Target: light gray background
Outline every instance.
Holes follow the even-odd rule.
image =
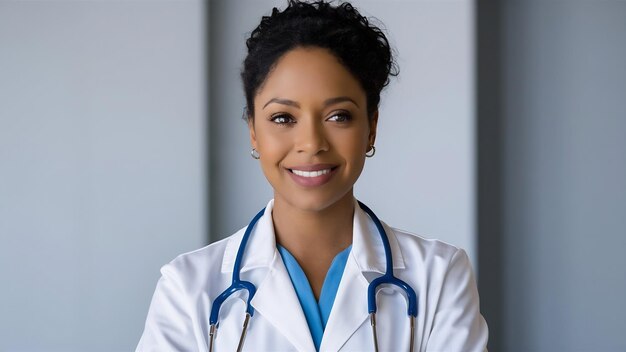
[[[206,94],[205,89],[202,7],[199,2],[88,1],[1,1],[0,6],[0,278],[0,351],[131,351],[142,332],[149,301],[159,275],[158,268],[179,253],[206,244],[205,205],[206,182],[205,155]]]

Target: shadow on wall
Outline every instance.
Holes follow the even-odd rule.
[[[478,282],[481,301],[481,310],[489,326],[489,351],[502,351],[503,298],[502,263],[502,216],[502,164],[501,119],[502,115],[501,76],[501,27],[500,4],[496,1],[478,1],[476,5],[477,65],[476,86],[477,96],[477,185],[478,266],[479,278]]]
[[[477,6],[477,78],[478,184],[479,284],[482,311],[490,327],[490,350],[515,352],[572,351],[626,351],[626,281],[625,268],[626,229],[626,165],[624,132],[626,128],[626,40],[626,1],[564,1],[486,2],[478,1]]]

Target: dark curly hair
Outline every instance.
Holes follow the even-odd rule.
[[[389,82],[389,75],[397,76],[398,70],[388,40],[381,29],[372,24],[349,3],[345,2],[335,6],[322,0],[310,3],[298,0],[288,0],[288,6],[282,11],[274,7],[271,15],[262,17],[260,24],[254,29],[246,42],[248,54],[244,61],[241,74],[246,98],[246,119],[254,119],[254,97],[277,62],[285,53],[297,47],[319,47],[329,49],[360,83],[366,94],[368,115],[371,119],[379,104],[381,91]]]

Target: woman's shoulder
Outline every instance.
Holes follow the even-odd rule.
[[[393,227],[388,227],[392,230],[403,257],[418,259],[425,262],[426,261],[441,260],[448,261],[452,260],[455,256],[468,256],[462,248],[438,239],[430,238],[411,232]]]
[[[445,286],[450,285],[454,286],[459,282],[463,282],[469,279],[473,281],[473,270],[471,262],[465,250],[459,247],[441,240],[428,238],[414,233],[398,229],[392,228],[393,233],[397,244],[396,249],[398,254],[401,258],[406,270],[405,274],[419,279],[421,287],[426,287],[435,294]]]
[[[161,272],[163,276],[176,277],[183,280],[189,276],[198,277],[203,277],[207,278],[210,276],[221,273],[221,269],[225,253],[232,239],[237,236],[241,236],[243,229],[221,240],[212,243],[200,248],[177,255],[174,259],[161,267]]]

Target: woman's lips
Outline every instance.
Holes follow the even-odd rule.
[[[305,187],[311,187],[320,186],[328,182],[334,175],[337,168],[336,166],[327,164],[320,164],[316,165],[312,165],[300,166],[287,169],[289,174],[296,183]]]

